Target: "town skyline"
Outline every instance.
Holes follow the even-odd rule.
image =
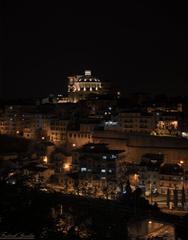
[[[81,240],[100,239],[119,240],[150,239],[187,240],[188,218],[188,84],[188,46],[187,31],[188,27],[187,6],[181,2],[149,1],[133,1],[99,3],[89,1],[63,2],[33,2],[26,1],[2,2],[3,12],[0,23],[3,42],[1,46],[0,65],[0,238],[15,239],[25,238],[34,239],[77,239]]]

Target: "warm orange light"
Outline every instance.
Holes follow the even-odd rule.
[[[43,157],[43,162],[47,164],[48,162],[48,157],[46,156]]]
[[[137,181],[139,177],[139,175],[138,174],[134,174],[134,179]]]
[[[180,164],[184,164],[184,160],[183,162],[181,159]]]
[[[171,125],[173,125],[176,130],[178,126],[178,121],[173,121],[172,120]]]
[[[21,132],[18,130],[17,129],[16,134],[19,134]]]
[[[129,180],[131,185],[133,186],[137,186],[139,183],[139,175],[137,174],[132,174],[130,175],[129,176]]]
[[[76,147],[76,144],[74,143],[71,145],[74,147]]]
[[[64,164],[64,169],[65,171],[69,171],[70,169],[70,165],[67,163]]]

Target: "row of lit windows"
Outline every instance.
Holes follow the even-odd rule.
[[[112,154],[107,156],[105,154],[102,158],[105,160],[108,158],[112,159],[116,159],[117,157],[117,155]]]
[[[75,137],[81,138],[85,137],[86,138],[91,138],[91,135],[89,134],[83,134],[77,133],[79,134],[74,133],[73,135],[73,133],[69,133],[69,137],[72,138],[72,137],[77,138]]]
[[[84,82],[88,81],[92,82],[96,81],[94,82],[100,82],[100,80],[95,78],[91,78],[87,79],[89,78],[83,78],[85,79],[81,78],[77,81],[81,82],[84,81]]]
[[[98,87],[84,87],[82,88],[78,88],[77,91],[97,91],[98,89]]]
[[[52,142],[53,141],[62,141],[66,139],[62,136],[63,137],[59,137],[55,136],[57,137],[54,136],[50,138]]]
[[[66,135],[58,132],[51,132],[52,136],[53,135],[59,136],[58,135],[64,136]]]
[[[80,170],[82,172],[92,172],[92,169],[84,167],[81,167]],[[111,173],[114,171],[111,169],[107,169],[109,170],[103,169],[101,169],[100,172],[103,173]]]

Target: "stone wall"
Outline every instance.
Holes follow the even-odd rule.
[[[105,143],[109,144],[109,147],[115,149],[124,150],[126,154],[126,160],[132,162],[138,163],[143,155],[148,153],[159,154],[164,154],[164,158],[165,162],[171,162],[177,163],[183,160],[185,168],[188,169],[188,140],[183,138],[175,137],[162,137],[152,136],[134,135],[130,135],[122,134],[115,132],[111,131],[107,132],[103,131],[99,132],[99,131],[94,134],[93,139],[94,143]]]

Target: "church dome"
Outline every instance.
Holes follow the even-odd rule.
[[[100,82],[100,80],[96,78],[91,75],[91,71],[89,70],[85,70],[85,74],[80,76],[79,75],[78,82]]]

